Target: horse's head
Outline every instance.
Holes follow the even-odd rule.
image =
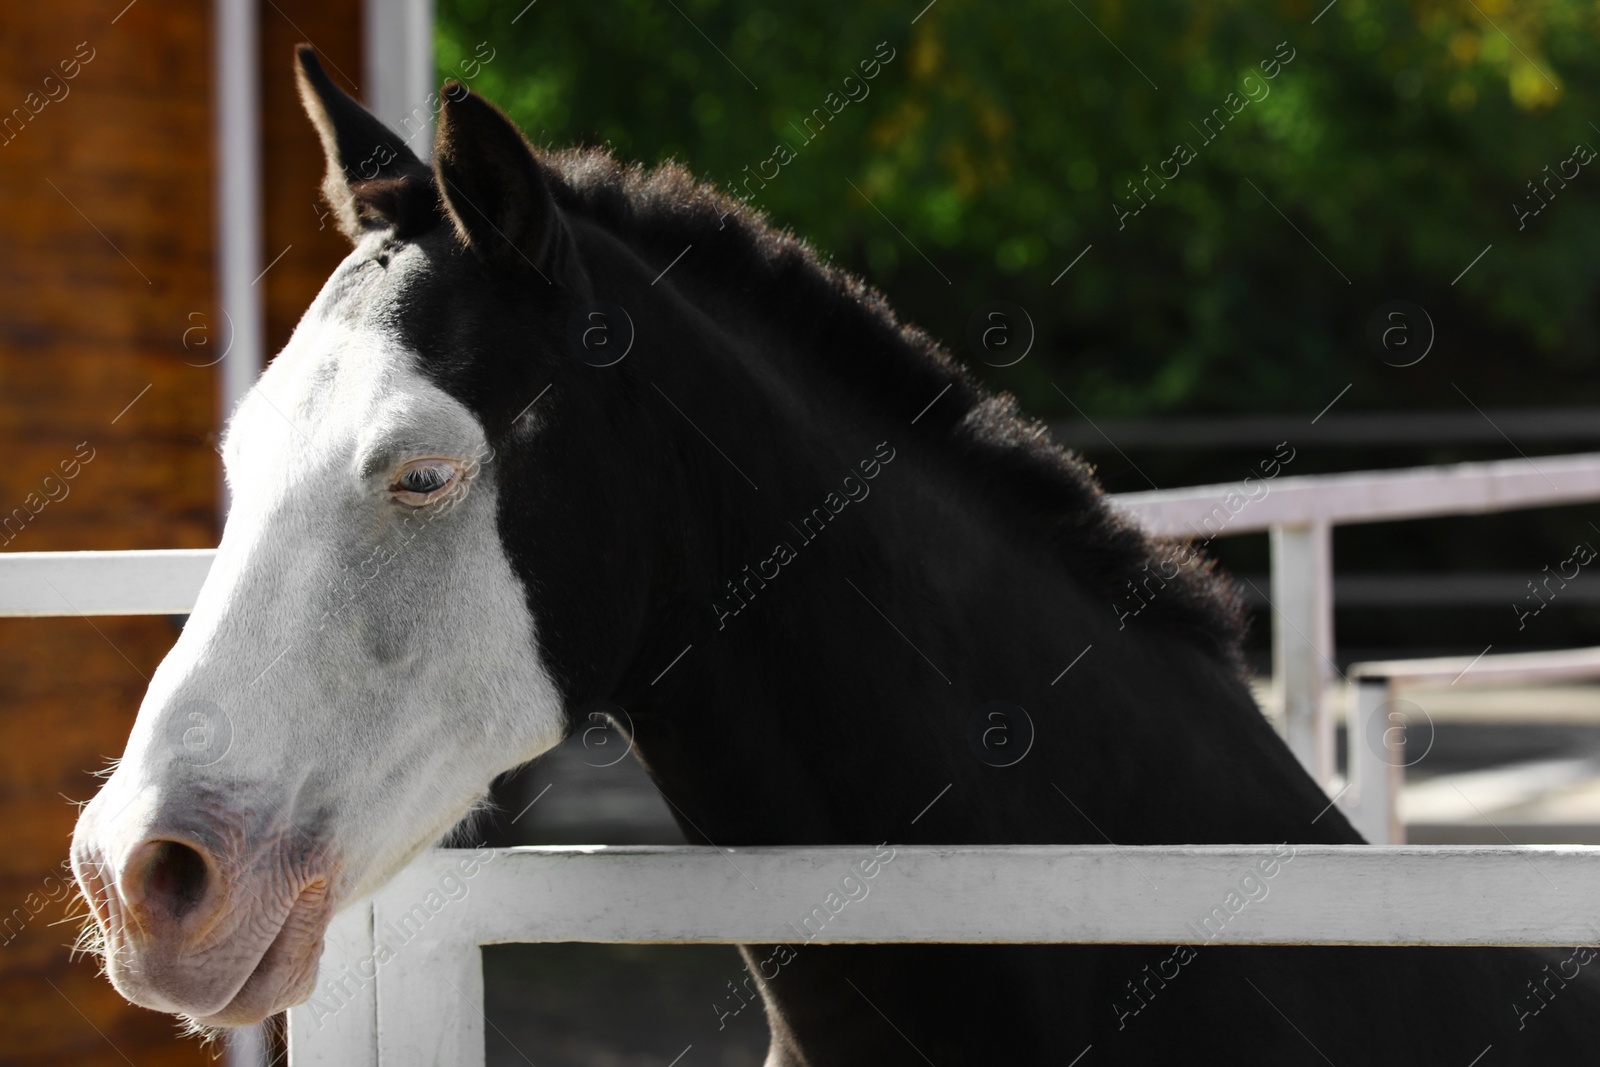
[[[244,1025],[306,998],[312,989],[326,925],[336,909],[376,888],[466,815],[496,775],[553,747],[564,736],[573,677],[539,640],[566,620],[529,604],[583,599],[582,582],[603,583],[596,511],[573,514],[570,502],[615,446],[558,444],[560,463],[532,445],[549,440],[551,397],[534,404],[542,389],[587,366],[566,354],[573,313],[593,291],[539,162],[505,117],[458,86],[446,88],[432,168],[328,80],[307,49],[300,56],[301,93],[330,159],[324,193],[355,250],[331,278],[284,349],[231,416],[223,454],[233,502],[214,565],[181,636],[152,679],[120,763],[77,822],[72,861],[103,938],[108,975],[127,999],[208,1025]],[[564,538],[582,576],[534,585],[501,531],[510,523],[542,526],[531,538]]]

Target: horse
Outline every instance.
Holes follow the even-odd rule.
[[[78,820],[71,856],[114,985],[129,1001],[212,1028],[249,1024],[309,998],[329,918],[376,889],[475,809],[496,776],[551,750],[589,708],[625,709],[632,745],[690,841],[720,846],[821,845],[935,844],[1279,844],[1282,863],[1243,878],[1292,877],[1294,845],[1362,840],[1274,732],[1246,688],[1238,595],[1201,554],[1154,541],[1113,509],[1087,466],[895,312],[880,293],[677,165],[624,166],[602,150],[536,150],[495,106],[454,81],[443,88],[432,164],[332,83],[305,45],[296,58],[301,98],[328,156],[323,195],[353,247],[229,421],[222,451],[233,501],[214,564],[182,633],[150,682],[121,761]],[[1069,1063],[1462,1064],[1581,1062],[1600,1039],[1596,988],[1573,950],[1212,947],[1199,929],[1191,946],[843,945],[741,947],[771,1024],[770,1066]]]

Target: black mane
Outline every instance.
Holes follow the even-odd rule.
[[[761,302],[787,334],[814,337],[816,358],[852,390],[885,411],[903,412],[908,421],[941,390],[949,390],[913,427],[924,440],[939,443],[981,489],[1051,544],[1071,573],[1110,606],[1155,574],[1171,574],[1173,552],[1112,509],[1089,464],[1053,441],[1042,423],[1020,412],[1013,396],[990,394],[932,338],[916,326],[899,321],[885,297],[861,279],[826,262],[791,231],[775,229],[760,212],[700,181],[678,164],[625,166],[599,148],[539,153],[560,208],[596,224],[655,261],[667,262],[691,243],[715,254],[695,257],[692,270],[715,273],[720,284]],[[1165,583],[1140,616],[1196,640],[1237,664],[1244,627],[1243,601],[1235,587],[1212,563],[1195,554]],[[880,356],[870,367],[835,356],[850,347],[825,343],[830,334],[869,339]]]

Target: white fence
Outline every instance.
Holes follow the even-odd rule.
[[[813,942],[1258,944],[1571,945],[1593,942],[1594,926],[1585,920],[1600,892],[1600,848],[1536,847],[1515,848],[1319,846],[1283,847],[898,847],[870,883],[868,893],[817,927]],[[854,863],[873,852],[865,846],[794,848],[522,848],[496,851],[469,877],[460,872],[475,853],[441,850],[426,854],[369,902],[342,912],[330,934],[316,996],[290,1013],[290,1067],[462,1067],[484,1061],[483,975],[479,945],[508,942],[711,943],[785,944],[806,951],[796,930]],[[1222,902],[1267,859],[1278,863],[1260,898],[1232,914]]]
[[[905,847],[884,867],[869,896],[841,912],[814,939],[819,942],[1066,942],[1266,944],[1575,944],[1595,936],[1582,917],[1600,893],[1600,850],[1578,847],[1496,848],[1299,847],[1271,884],[1270,894],[1211,929],[1203,923],[1244,874],[1280,852],[1271,847]],[[499,850],[472,865],[466,853],[431,851],[368,902],[348,908],[333,924],[316,997],[291,1013],[290,1039],[293,1067],[482,1063],[484,1031],[481,944],[516,941],[781,943],[864,849],[822,848],[728,850],[596,848]],[[1600,500],[1600,454],[1389,472],[1280,478],[1238,508],[1239,485],[1122,495],[1115,502],[1159,536],[1204,538],[1267,531],[1271,535],[1274,668],[1291,746],[1325,786],[1333,779],[1331,528],[1337,524],[1474,513]],[[208,550],[0,554],[0,616],[182,614],[190,610],[215,554]],[[1370,778],[1340,801],[1374,840],[1386,840],[1396,780]],[[1556,677],[1577,671],[1570,656],[1547,665]],[[1539,663],[1501,664],[1502,668],[1540,677]],[[1373,676],[1391,679],[1404,671],[1374,669]]]
[[[1271,591],[1274,701],[1283,709],[1287,743],[1320,784],[1333,793],[1335,723],[1341,704],[1349,706],[1358,730],[1382,701],[1371,692],[1338,693],[1333,629],[1332,528],[1339,525],[1484,513],[1600,500],[1600,454],[1588,454],[1345,474],[1284,477],[1256,482],[1265,492],[1238,483],[1126,494],[1115,498],[1117,505],[1158,536],[1199,538],[1268,532],[1271,546]],[[1340,806],[1370,841],[1397,841],[1398,771],[1363,744],[1350,744],[1352,786],[1340,798]]]

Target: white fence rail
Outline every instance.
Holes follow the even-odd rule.
[[[1216,848],[1035,846],[978,848],[901,848],[864,897],[820,927],[818,942],[1116,942],[1251,944],[1575,944],[1593,939],[1586,908],[1600,896],[1600,849],[1576,847],[1441,848],[1298,847],[1289,861],[1270,846]],[[715,850],[600,848],[516,849],[491,853],[467,876],[462,853],[431,851],[368,902],[352,906],[334,922],[316,997],[291,1013],[290,1042],[294,1067],[481,1063],[484,1055],[480,945],[503,941],[784,942],[865,849],[838,848]],[[1331,527],[1338,524],[1474,513],[1600,500],[1600,454],[1364,474],[1290,477],[1256,483],[1267,490],[1228,485],[1122,495],[1114,502],[1160,536],[1202,538],[1266,531],[1271,534],[1274,667],[1291,746],[1326,786],[1333,770]],[[0,554],[0,616],[182,614],[190,611],[215,554],[211,550]],[[1376,840],[1384,840],[1398,778],[1372,779],[1346,811]],[[1238,879],[1275,857],[1282,863],[1267,896],[1236,913],[1217,910]],[[1565,676],[1588,667],[1560,658],[1504,664],[1520,676]],[[1405,671],[1384,664],[1371,673],[1392,679]]]
[[[215,549],[171,550],[0,553],[0,617],[39,617],[85,615],[180,615],[190,613],[215,556]]]
[[[1487,513],[1600,500],[1600,452],[1575,455],[1339,474],[1281,477],[1261,482],[1268,487],[1263,496],[1230,513],[1224,506],[1219,536],[1266,531],[1275,527],[1298,528]],[[1117,495],[1115,502],[1157,536],[1206,538],[1214,533],[1204,522],[1230,493],[1246,495],[1239,482]]]
[[[1083,846],[899,847],[864,885],[867,893],[830,916],[820,902],[873,848],[861,846],[716,850],[711,848],[537,848],[428,852],[375,896],[337,917],[313,999],[290,1012],[291,1067],[412,1067],[482,1063],[485,1055],[481,945],[508,942],[703,943],[787,944],[801,952],[808,943],[1108,943],[1270,945],[1573,945],[1593,942],[1594,928],[1585,918],[1600,895],[1600,847],[1422,848],[1350,846],[1148,847]],[[1251,873],[1266,893],[1233,913],[1223,903]]]

